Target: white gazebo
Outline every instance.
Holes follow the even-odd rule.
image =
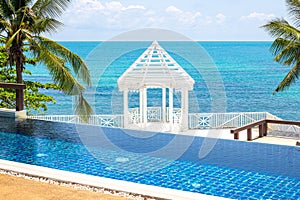
[[[174,89],[181,92],[181,115],[179,120],[180,130],[184,131],[188,129],[188,91],[193,89],[194,81],[191,77],[155,40],[142,55],[126,70],[118,80],[118,86],[120,91],[123,91],[124,117],[124,128],[128,128],[129,121],[128,100],[128,92],[133,91],[139,91],[139,123],[142,127],[146,127],[148,122],[147,101],[147,88],[162,88],[162,107],[161,109],[162,123],[169,123],[170,131],[173,131],[174,123],[174,110],[173,101]],[[166,100],[166,89],[169,89],[169,108],[167,113]],[[169,115],[169,122],[167,122],[167,114]]]

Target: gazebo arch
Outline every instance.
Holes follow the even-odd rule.
[[[147,88],[162,88],[162,122],[166,123],[167,110],[166,105],[166,89],[169,89],[169,108],[168,112],[170,127],[170,131],[173,131],[174,124],[173,105],[173,100],[174,90],[181,92],[181,114],[180,121],[181,131],[188,130],[188,91],[193,89],[194,81],[188,73],[164,50],[157,41],[154,41],[142,55],[119,77],[118,82],[119,90],[123,92],[124,116],[124,128],[128,128],[129,115],[128,108],[128,91],[139,91],[139,123],[145,127],[146,127],[148,122],[147,115]]]

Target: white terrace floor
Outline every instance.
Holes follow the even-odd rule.
[[[216,138],[233,140],[234,139],[234,135],[230,133],[230,129],[193,129],[195,130],[190,130],[183,132],[178,132],[174,131],[174,134],[190,135],[191,136],[209,137]],[[300,141],[300,138],[296,139],[297,138],[279,137],[275,137],[270,133],[269,132],[267,136],[260,138],[258,137],[259,133],[258,132],[258,128],[253,128],[252,131],[253,142],[266,143],[274,144],[283,145],[295,146],[297,141]],[[160,123],[154,122],[156,123],[148,123],[146,128],[142,128],[144,129],[142,130],[160,132],[171,133],[173,133],[169,131],[169,125],[166,123]],[[240,132],[239,136],[239,140],[242,141],[247,141],[247,131],[245,130]],[[142,129],[134,125],[128,127],[137,130]]]
[[[258,137],[259,133],[258,134],[258,129],[252,129],[253,139],[254,140],[249,142],[253,142],[265,143],[283,145],[295,146],[297,141],[300,141],[300,137],[298,140],[295,138],[279,137],[275,137],[270,134],[269,132],[268,136],[267,136],[260,138]],[[229,139],[233,140],[233,134],[229,133],[231,129],[209,129],[205,130],[188,130],[187,132],[181,133],[183,134],[199,136],[204,137],[215,137],[223,139]],[[239,140],[242,141],[247,141],[247,131],[245,130],[240,132],[239,136]]]

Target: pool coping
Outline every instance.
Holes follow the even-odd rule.
[[[78,173],[66,171],[45,167],[27,164],[11,161],[0,159],[0,169],[17,173],[23,174],[31,176],[44,178],[55,181],[66,183],[78,184],[80,185],[99,188],[103,188],[115,191],[147,196],[155,198],[167,199],[186,200],[206,199],[209,200],[224,200],[229,198],[219,197],[215,196],[178,190],[149,185],[142,184],[119,180],[108,178],[101,177]]]

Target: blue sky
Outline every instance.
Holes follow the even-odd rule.
[[[251,41],[272,40],[265,31],[258,27],[264,24],[269,20],[278,17],[283,17],[287,19],[287,13],[285,5],[285,0],[171,0],[152,1],[146,0],[123,0],[117,1],[95,0],[73,0],[73,2],[64,14],[60,20],[66,25],[59,32],[49,36],[56,40],[64,41],[71,40],[78,40],[83,41],[90,40],[94,41],[107,40],[119,34],[129,31],[142,28],[157,28],[168,29],[182,34],[194,40],[203,41],[234,41],[247,40]]]

